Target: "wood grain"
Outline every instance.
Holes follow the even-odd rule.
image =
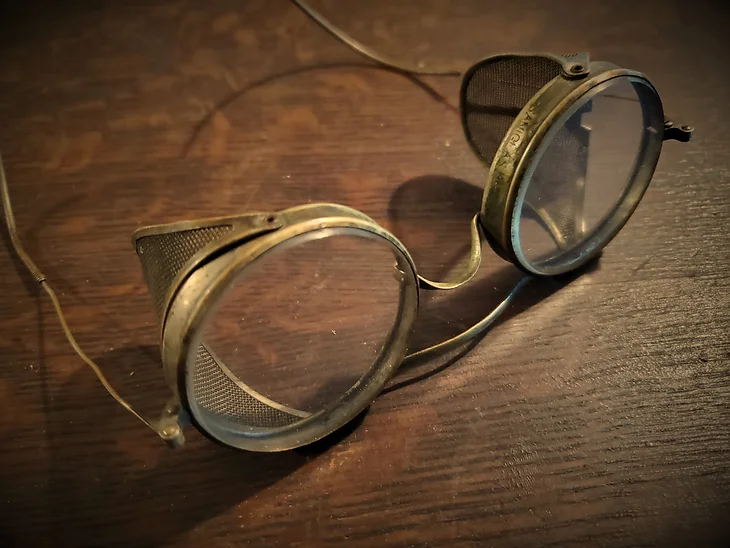
[[[729,546],[730,540],[730,139],[727,133],[729,17],[723,2],[518,1],[336,2],[314,1],[332,20],[378,50],[434,65],[465,65],[492,52],[521,50],[580,51],[643,71],[657,83],[669,115],[698,128],[691,144],[667,143],[650,189],[636,213],[593,268],[569,280],[546,280],[529,288],[487,337],[457,359],[442,358],[403,373],[404,379],[451,364],[436,374],[383,395],[360,421],[338,436],[306,450],[270,455],[237,452],[215,445],[191,430],[185,448],[171,452],[115,404],[67,345],[47,303],[4,245],[0,253],[0,434],[0,543],[4,546],[516,546]],[[392,230],[412,252],[423,275],[437,277],[461,257],[468,240],[468,222],[479,206],[485,169],[467,148],[455,113],[398,75],[366,66],[282,0],[28,3],[0,7],[0,140],[23,241],[58,291],[78,340],[131,400],[148,412],[157,412],[166,393],[160,372],[154,313],[129,239],[134,229],[145,224],[277,208],[324,200],[355,206]],[[491,254],[477,280],[458,293],[427,296],[412,340],[415,349],[442,339],[479,318],[500,300],[518,273]],[[456,103],[458,81],[430,79],[440,92]]]

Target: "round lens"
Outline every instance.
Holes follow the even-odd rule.
[[[597,86],[581,97],[557,120],[544,137],[527,168],[516,199],[511,226],[513,247],[521,264],[529,270],[541,274],[557,274],[582,265],[608,243],[628,219],[648,186],[661,150],[663,123],[662,107],[654,89],[643,78],[617,77]]]
[[[315,230],[286,240],[267,251],[243,269],[206,318],[194,364],[188,366],[186,381],[189,403],[197,421],[216,437],[225,441],[232,434],[243,432],[253,433],[294,424],[338,404],[350,390],[382,363],[401,318],[404,285],[413,284],[414,274],[404,275],[404,257],[389,240],[365,230],[341,227]]]

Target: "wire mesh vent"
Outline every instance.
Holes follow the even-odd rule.
[[[476,152],[487,165],[491,165],[497,150],[512,123],[524,106],[544,85],[560,74],[561,65],[553,59],[537,56],[514,56],[487,60],[470,73],[463,87],[462,103],[464,127],[468,139]]]
[[[147,236],[140,238],[136,243],[136,250],[142,266],[144,278],[153,299],[158,317],[161,320],[166,295],[177,273],[194,254],[212,241],[231,230],[231,225],[216,226]]]
[[[293,423],[301,418],[272,407],[253,397],[222,371],[218,361],[202,343],[198,349],[193,382],[195,399],[198,404],[208,411],[213,413],[219,417],[254,427],[278,427]]]
[[[192,394],[188,393],[188,398],[193,400],[206,411],[222,419],[239,422],[251,427],[276,427],[290,424],[300,418],[268,405],[251,395],[226,373],[225,367],[211,354],[204,344],[200,344],[197,350],[196,361],[192,372],[193,378]],[[230,224],[150,235],[139,238],[135,246],[143,269],[143,275],[153,299],[158,317],[162,322],[166,296],[177,274],[196,252],[231,230]]]

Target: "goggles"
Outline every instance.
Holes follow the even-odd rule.
[[[466,140],[489,169],[482,202],[471,223],[471,249],[464,267],[451,280],[435,281],[420,276],[409,252],[395,236],[362,212],[338,204],[311,204],[284,210],[152,226],[137,231],[132,239],[159,319],[163,372],[173,394],[157,421],[140,416],[109,384],[93,360],[80,349],[66,323],[58,299],[17,238],[4,172],[0,186],[7,225],[15,251],[51,298],[66,335],[77,353],[90,365],[112,397],[172,445],[183,444],[182,426],[191,423],[204,434],[231,447],[255,451],[279,451],[303,446],[334,432],[361,413],[380,393],[405,360],[458,347],[483,332],[506,307],[514,294],[532,276],[550,276],[573,271],[597,256],[629,219],[648,187],[665,140],[689,141],[693,130],[666,119],[659,94],[646,75],[607,62],[590,60],[587,54],[501,54],[481,60],[464,73],[413,68],[388,60],[347,36],[302,1],[291,0],[314,21],[361,54],[386,67],[410,75],[462,75],[459,110]],[[414,354],[406,354],[422,290],[453,290],[468,282],[478,272],[484,243],[527,274],[494,312],[456,337]]]

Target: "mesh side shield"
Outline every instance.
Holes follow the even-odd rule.
[[[514,56],[486,60],[479,65],[467,76],[462,89],[462,112],[465,131],[467,138],[476,152],[487,165],[491,164],[500,145],[511,124],[528,101],[546,84],[561,73],[561,64],[552,59],[538,56]]]
[[[270,406],[252,396],[242,388],[232,379],[224,373],[216,359],[202,343],[198,348],[194,378],[194,396],[199,405],[218,416],[247,426],[260,427],[276,427],[288,425],[301,418]]]
[[[176,232],[145,236],[136,241],[136,250],[142,266],[143,275],[153,299],[159,320],[162,321],[162,316],[165,298],[172,282],[179,271],[192,256],[206,245],[232,229],[231,225],[220,225]]]
[[[207,411],[219,417],[248,426],[259,427],[271,427],[284,426],[294,422],[300,418],[279,410],[266,404],[249,394],[230,377],[202,343],[198,348],[193,375],[193,387],[192,394],[188,393],[190,399],[194,398],[197,403]],[[223,225],[145,236],[136,241],[136,250],[142,266],[144,278],[153,299],[158,317],[161,322],[167,293],[178,272],[197,251],[231,230],[232,225]]]

